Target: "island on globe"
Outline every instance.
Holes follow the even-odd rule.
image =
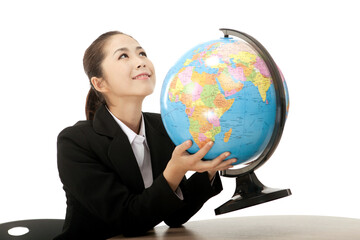
[[[189,139],[194,142],[188,153],[195,153],[209,141],[213,141],[214,145],[203,159],[214,159],[226,150],[232,154],[226,159],[237,158],[236,164],[243,163],[254,160],[262,153],[269,142],[274,130],[276,115],[276,97],[274,84],[266,62],[250,44],[242,40],[225,37],[198,45],[186,53],[169,71],[163,83],[161,93],[161,114],[165,129],[176,146]],[[288,112],[289,103],[288,94],[285,80],[280,72],[284,87],[286,99],[286,107]]]

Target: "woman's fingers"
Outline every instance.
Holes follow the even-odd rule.
[[[175,148],[175,152],[180,155],[192,146],[192,141],[190,140],[188,140],[179,145]]]
[[[214,143],[211,141],[210,141],[204,145],[199,151],[194,154],[193,153],[193,158],[199,159],[203,159],[204,157],[209,151],[213,145]]]
[[[233,165],[231,165],[237,161],[237,159],[235,158],[231,159],[229,159],[224,161],[220,164],[217,166],[217,170],[220,171],[228,169],[233,167]]]
[[[225,152],[216,158],[211,161],[213,161],[212,165],[213,169],[211,170],[222,170],[230,168],[234,165],[231,165],[236,162],[236,159],[234,158],[226,160],[225,160],[230,154],[230,152]]]
[[[236,159],[234,158],[228,160],[224,160],[231,154],[228,152],[226,152],[220,155],[216,158],[212,160],[202,161],[199,163],[201,171],[215,171],[224,170],[232,167],[232,164],[236,162]]]
[[[188,154],[184,155],[188,149],[192,146],[192,140],[187,140],[181,144],[176,147],[173,154],[174,159],[178,159],[177,162],[185,166],[185,169],[200,172],[225,170],[232,167],[232,164],[236,162],[236,159],[231,159],[224,161],[230,154],[229,152],[222,153],[222,154],[212,160],[207,160],[203,161],[204,156],[209,152],[213,145],[213,142],[211,141],[204,145],[199,151],[194,154],[190,155]]]

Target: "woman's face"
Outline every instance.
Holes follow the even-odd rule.
[[[156,80],[154,67],[151,61],[147,57],[145,52],[136,40],[124,34],[119,34],[111,37],[108,41],[104,48],[105,57],[102,63],[103,77],[103,83],[106,91],[102,93],[110,100],[126,97],[145,97],[153,92]]]

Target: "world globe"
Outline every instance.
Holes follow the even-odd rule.
[[[286,82],[280,70],[266,49],[253,37],[245,33],[230,29],[223,28],[224,37],[199,44],[185,53],[168,72],[163,83],[161,93],[161,115],[165,128],[173,142],[178,145],[189,139],[193,141],[192,147],[188,149],[189,153],[195,153],[209,141],[213,141],[214,145],[202,160],[214,159],[226,150],[231,153],[228,158],[237,158],[236,168],[220,171],[221,176],[228,177],[236,177],[236,186],[234,194],[231,199],[214,210],[216,215],[225,213],[274,200],[291,195],[290,189],[280,189],[267,187],[260,182],[254,171],[265,163],[272,155],[280,141],[287,117],[289,106],[289,97]]]
[[[188,153],[195,153],[209,141],[213,141],[214,145],[203,159],[213,159],[228,150],[231,154],[227,159],[236,158],[236,164],[245,163],[259,158],[269,144],[275,128],[278,102],[274,80],[267,61],[255,47],[243,39],[236,39],[226,36],[219,39],[204,42],[192,48],[183,55],[168,72],[163,83],[161,93],[161,115],[165,128],[175,145],[178,145],[190,139],[194,142]],[[286,101],[286,117],[289,109],[289,97],[286,82],[280,71],[282,87]]]

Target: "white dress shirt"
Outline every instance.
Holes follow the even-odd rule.
[[[142,176],[145,188],[147,188],[151,186],[153,182],[151,159],[150,151],[146,140],[145,129],[144,117],[142,116],[140,129],[139,134],[135,133],[120,120],[112,114],[108,107],[107,109],[112,116],[119,125],[128,138],[136,159]],[[185,199],[179,186],[174,193],[182,200]]]

